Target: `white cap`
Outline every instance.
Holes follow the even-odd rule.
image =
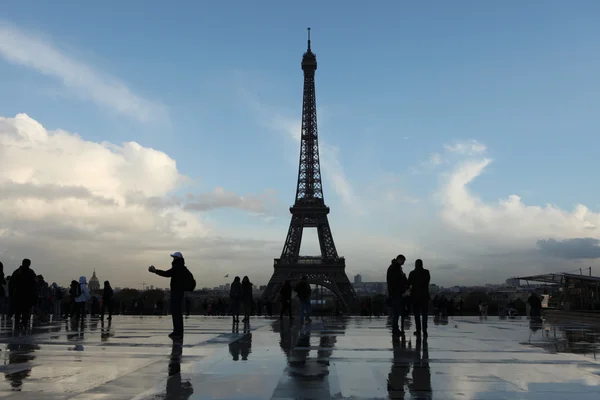
[[[183,258],[183,256],[181,252],[176,252],[170,255],[170,256],[174,258]]]

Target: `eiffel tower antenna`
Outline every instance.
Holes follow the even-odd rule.
[[[309,283],[325,287],[335,294],[343,307],[348,311],[358,309],[358,298],[345,272],[345,259],[338,255],[327,216],[331,210],[325,205],[322,184],[319,153],[315,83],[315,72],[317,68],[316,56],[311,49],[310,28],[308,28],[308,38],[307,49],[303,56],[301,66],[304,76],[301,137],[299,165],[295,201],[294,205],[290,208],[291,220],[285,243],[280,258],[274,260],[274,273],[262,296],[270,302],[276,297],[282,284],[288,279],[294,283],[300,280],[303,275],[307,276]],[[316,228],[320,247],[320,256],[303,256],[299,254],[304,228]]]

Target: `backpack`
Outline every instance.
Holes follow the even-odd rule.
[[[196,286],[196,282],[193,275],[190,270],[186,267],[184,267],[183,271],[184,291],[194,292]]]
[[[77,298],[81,296],[82,294],[81,284],[77,284],[75,287],[75,298]]]

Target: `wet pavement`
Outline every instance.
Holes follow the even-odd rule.
[[[583,400],[600,398],[600,361],[595,359],[600,335],[589,326],[572,323],[557,325],[532,324],[527,320],[499,320],[496,316],[484,321],[471,317],[454,317],[446,324],[434,324],[430,317],[430,335],[427,341],[419,342],[408,333],[405,340],[392,341],[385,318],[361,318],[316,320],[306,328],[256,317],[249,328],[233,332],[230,318],[192,317],[186,320],[186,335],[183,343],[173,343],[167,336],[171,329],[170,317],[136,317],[116,316],[110,325],[94,319],[86,321],[83,331],[73,331],[71,325],[58,322],[35,327],[28,336],[14,334],[11,324],[2,323],[0,335],[1,371],[6,378],[0,381],[0,399],[137,399],[386,399],[572,399]]]

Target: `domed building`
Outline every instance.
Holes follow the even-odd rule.
[[[90,294],[93,294],[97,292],[101,289],[99,280],[98,279],[94,269],[93,275],[89,280],[88,284],[88,288],[90,292]]]

